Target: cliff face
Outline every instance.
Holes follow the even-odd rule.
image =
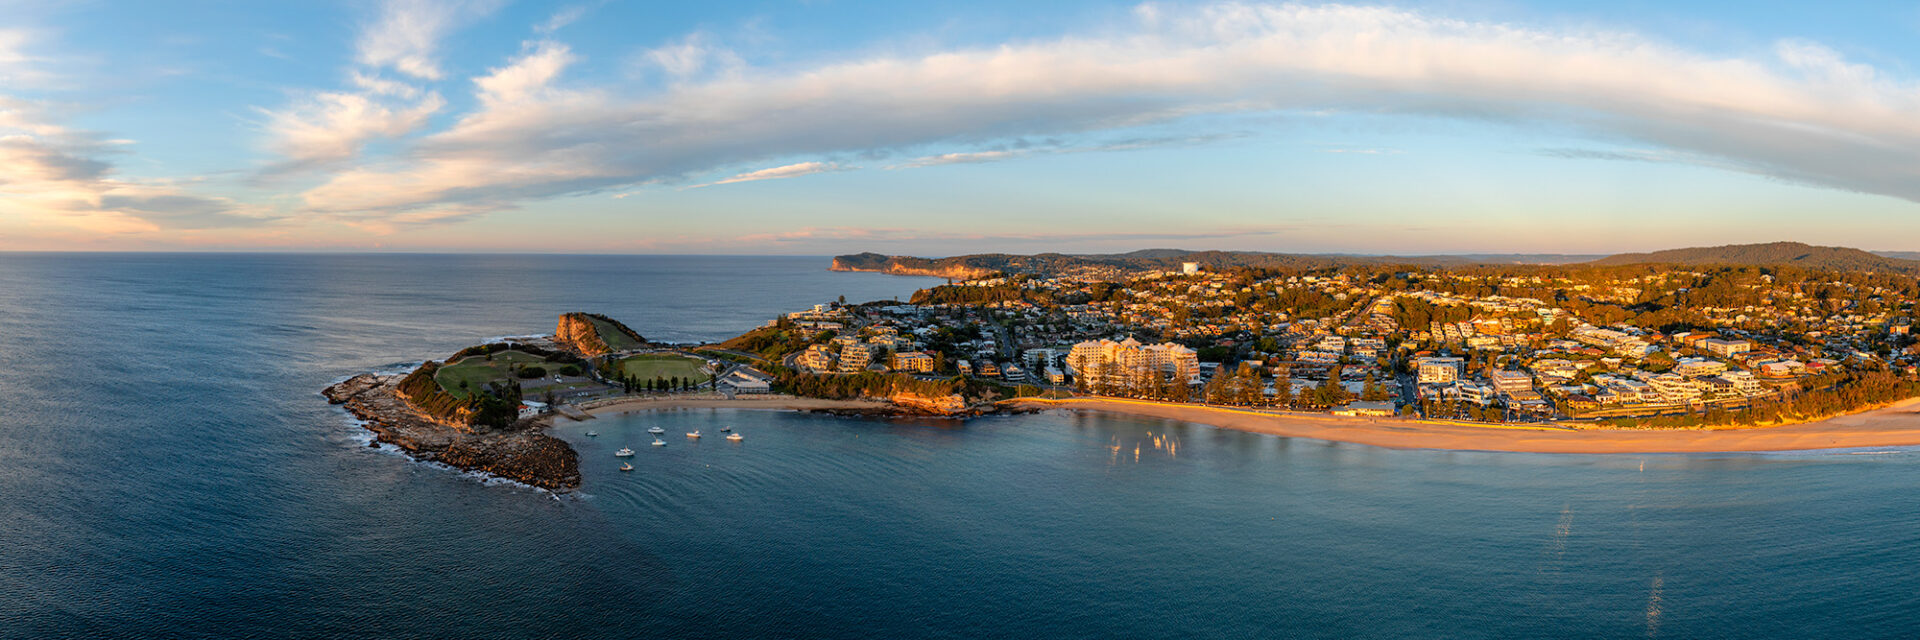
[[[928,276],[963,280],[988,276],[997,271],[993,269],[942,260],[933,260],[901,256],[888,256],[872,253],[866,253],[835,257],[830,267],[831,271],[856,272],[872,272],[896,275]]]
[[[390,443],[403,449],[416,459],[439,462],[459,469],[482,472],[551,490],[578,488],[580,481],[577,454],[567,443],[532,429],[522,429],[482,433],[443,423],[420,412],[395,391],[401,377],[363,374],[326,388],[322,393],[331,403],[343,405],[375,434],[376,441]]]
[[[637,332],[616,320],[604,315],[580,312],[572,312],[560,316],[555,329],[555,342],[586,356],[593,356],[645,347],[649,342]]]
[[[559,316],[553,339],[557,343],[587,356],[603,355],[611,351],[608,345],[599,335],[597,326],[583,313],[574,312]]]
[[[910,393],[897,393],[887,399],[896,405],[915,412],[936,415],[954,415],[965,411],[967,407],[964,399],[959,394],[950,394],[943,396],[928,396]]]

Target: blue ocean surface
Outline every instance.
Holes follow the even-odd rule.
[[[1067,412],[970,420],[865,420],[773,411],[683,410],[615,416],[555,428],[582,453],[583,488],[563,497],[423,464],[366,445],[367,434],[316,392],[331,381],[368,370],[397,370],[490,337],[548,332],[558,313],[583,309],[618,317],[652,339],[719,340],[814,302],[900,298],[937,280],[824,272],[824,257],[0,254],[0,638],[312,638],[478,637],[871,638],[1917,637],[1920,628],[1920,454],[1914,451],[1602,456],[1396,450],[1235,432],[1181,422]],[[633,472],[620,472],[612,450],[634,446]],[[668,430],[666,447],[645,447],[655,424]],[[738,444],[717,438],[721,426],[743,434]]]

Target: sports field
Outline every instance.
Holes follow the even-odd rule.
[[[492,361],[481,355],[469,356],[457,362],[443,366],[436,372],[435,379],[448,392],[458,398],[466,398],[470,391],[483,390],[488,382],[511,379],[510,365],[516,363],[524,365],[541,366],[552,372],[565,365],[548,363],[541,357],[514,350],[508,350],[492,354]],[[462,389],[461,382],[467,383],[468,387]]]
[[[711,377],[703,370],[705,362],[699,359],[670,354],[642,354],[621,359],[621,367],[625,372],[642,380],[678,377],[682,379],[690,379],[696,382],[704,382]]]

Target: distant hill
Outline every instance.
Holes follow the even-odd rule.
[[[1377,256],[1313,255],[1228,251],[1189,251],[1173,249],[1149,249],[1120,254],[1095,254],[1075,255],[1052,253],[1029,255],[999,254],[978,254],[936,258],[925,258],[867,253],[836,256],[830,270],[871,272],[956,278],[973,278],[996,272],[1017,273],[1056,274],[1106,270],[1132,271],[1147,270],[1177,270],[1187,261],[1215,270],[1243,267],[1295,268],[1321,268],[1365,264],[1455,264],[1467,262],[1463,259],[1446,257],[1401,258]]]
[[[1049,254],[1023,255],[994,253],[932,258],[866,253],[835,256],[831,270],[970,279],[1001,272],[1057,275],[1093,272],[1174,271],[1190,261],[1212,271],[1244,267],[1307,269],[1368,265],[1457,266],[1478,265],[1618,265],[1652,263],[1690,265],[1730,264],[1749,265],[1791,265],[1811,269],[1865,271],[1920,274],[1920,261],[1891,257],[1855,249],[1784,242],[1778,243],[1678,249],[1646,253],[1628,253],[1609,256],[1556,254],[1489,254],[1398,256],[1334,254],[1295,254],[1242,251],[1192,251],[1176,249],[1148,249],[1116,254]]]
[[[1920,273],[1920,261],[1888,257],[1853,248],[1816,246],[1795,242],[1774,243],[1676,249],[1644,253],[1627,253],[1610,256],[1590,263],[1600,265],[1618,265],[1650,263],[1692,265],[1732,264],[1743,265],[1788,265],[1812,269],[1906,273]]]
[[[1889,258],[1920,261],[1920,251],[1874,251],[1873,254]]]

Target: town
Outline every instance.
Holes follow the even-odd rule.
[[[1176,270],[1064,275],[999,273],[922,290],[908,303],[822,304],[778,318],[754,332],[760,354],[779,358],[780,367],[819,376],[892,372],[933,380],[955,377],[1003,384],[1022,394],[1067,393],[1364,415],[1499,422],[1609,420],[1619,424],[1686,426],[1835,413],[1897,399],[1913,387],[1920,350],[1913,335],[1916,280],[1891,274],[1759,266],[1563,265],[1424,267],[1369,265],[1303,269],[1211,268],[1189,261]]]

